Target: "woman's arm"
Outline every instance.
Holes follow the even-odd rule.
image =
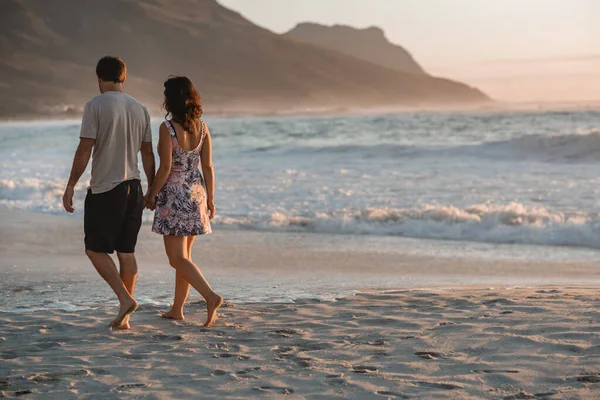
[[[210,212],[210,219],[213,219],[216,213],[216,208],[214,202],[214,193],[215,185],[214,170],[212,160],[212,146],[210,133],[206,124],[205,125],[206,135],[201,151],[201,161],[202,173],[205,181],[207,193],[207,205]]]
[[[155,208],[156,198],[159,192],[165,184],[170,174],[172,166],[172,143],[170,134],[164,122],[160,127],[159,134],[158,151],[160,162],[154,181],[146,199],[147,206],[152,210]]]

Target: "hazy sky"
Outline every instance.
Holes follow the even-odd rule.
[[[255,23],[278,33],[286,32],[299,22],[309,21],[327,24],[345,24],[357,27],[379,26],[384,29],[389,40],[408,49],[428,72],[458,79],[479,86],[498,99],[529,101],[584,100],[600,100],[600,0],[219,0],[221,4],[238,11]]]

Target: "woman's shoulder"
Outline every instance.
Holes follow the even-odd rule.
[[[199,127],[201,132],[206,133],[208,130],[208,124],[202,119],[200,118],[198,119],[199,123]]]
[[[172,131],[174,128],[173,124],[172,126],[172,121],[170,120],[165,119],[160,125],[159,128],[159,132],[161,132],[169,134],[171,137],[172,135]]]

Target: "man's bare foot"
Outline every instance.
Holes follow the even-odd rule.
[[[207,320],[204,326],[207,327],[211,327],[217,319],[217,311],[223,302],[223,298],[220,296],[215,294],[214,298],[207,301]]]
[[[138,302],[131,298],[131,301],[126,303],[121,304],[118,316],[111,322],[110,327],[115,328],[121,329],[119,328],[124,325],[124,322],[129,321],[127,317],[137,309],[139,305]]]
[[[183,312],[176,312],[172,310],[169,310],[171,311],[161,313],[161,317],[163,318],[175,320],[184,320],[185,318]]]

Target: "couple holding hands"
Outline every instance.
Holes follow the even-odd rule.
[[[207,309],[206,327],[212,326],[217,317],[217,311],[224,299],[215,293],[192,259],[192,247],[196,236],[211,233],[210,220],[215,216],[214,195],[214,174],[210,133],[206,124],[201,120],[202,110],[199,93],[187,77],[170,77],[164,84],[164,108],[170,118],[160,125],[158,142],[159,168],[155,171],[155,165],[149,114],[145,107],[122,90],[126,77],[126,65],[120,58],[107,56],[99,61],[96,70],[100,94],[87,103],[83,114],[79,145],[76,152],[69,181],[63,197],[64,210],[73,213],[74,188],[85,170],[93,151],[92,172],[84,209],[85,252],[96,269],[117,295],[121,306],[118,315],[111,323],[111,328],[130,329],[129,317],[139,306],[133,297],[137,275],[135,249],[145,207],[155,212],[152,231],[163,236],[166,253],[170,264],[176,271],[174,305],[163,317],[179,320],[184,319],[183,308],[192,286],[205,298]],[[148,192],[143,196],[137,154],[141,152],[144,170],[148,180]],[[117,251],[119,270],[109,255]]]

